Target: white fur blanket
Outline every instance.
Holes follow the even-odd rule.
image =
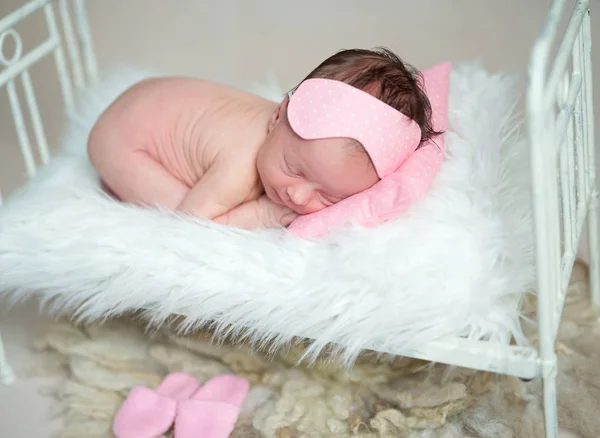
[[[429,195],[401,217],[373,229],[352,228],[316,242],[300,240],[279,230],[244,231],[170,213],[121,204],[103,195],[85,153],[86,137],[93,122],[110,101],[128,85],[146,75],[142,72],[119,72],[82,96],[80,118],[69,123],[61,153],[32,181],[14,194],[0,211],[0,292],[18,300],[37,293],[52,310],[76,310],[79,316],[89,320],[144,309],[153,323],[160,323],[173,313],[183,315],[188,329],[212,322],[219,334],[241,334],[253,340],[283,345],[297,335],[315,339],[311,355],[330,343],[339,348],[349,362],[364,348],[398,351],[452,335],[506,342],[513,336],[522,341],[518,304],[524,293],[531,290],[534,277],[532,222],[530,213],[527,147],[518,135],[518,121],[513,112],[517,99],[515,78],[504,74],[489,75],[479,64],[456,65],[452,72],[447,157]],[[262,95],[278,96],[279,90],[267,86]]]

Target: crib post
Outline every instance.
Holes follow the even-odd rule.
[[[14,382],[15,378],[14,374],[7,360],[1,335],[0,336],[0,383],[6,385],[10,384]]]
[[[596,308],[600,308],[600,246],[598,228],[599,224],[598,217],[598,192],[596,178],[595,144],[594,133],[593,88],[592,84],[591,49],[592,44],[590,27],[591,27],[590,9],[588,8],[583,20],[583,53],[584,71],[582,89],[585,105],[585,110],[586,116],[584,129],[585,129],[584,141],[586,144],[588,167],[589,165],[587,178],[591,183],[591,197],[588,215],[588,236],[590,285],[591,299]]]
[[[553,363],[546,363],[543,378],[543,400],[545,429],[545,438],[558,438],[558,417],[557,394],[556,378],[557,376],[557,368],[556,357],[554,357]]]
[[[543,379],[543,403],[544,411],[545,433],[545,438],[558,438],[558,417],[557,394],[556,378],[557,376],[557,369],[556,356],[552,363],[545,364],[545,367]]]
[[[598,309],[600,309],[600,247],[598,229],[599,224],[598,219],[598,193],[594,186],[590,208],[588,221],[589,271],[590,288],[592,303]]]

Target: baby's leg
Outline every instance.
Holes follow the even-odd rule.
[[[93,164],[97,170],[102,181],[121,201],[140,205],[159,206],[169,209],[175,210],[190,190],[189,187],[173,176],[160,164],[144,151],[124,151],[117,157],[90,155]]]

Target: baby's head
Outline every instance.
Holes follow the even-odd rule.
[[[293,128],[288,116],[289,94],[273,114],[268,127],[268,136],[258,155],[257,167],[267,196],[276,203],[288,206],[299,214],[308,214],[318,211],[343,199],[367,189],[379,181],[380,175],[367,151],[359,141],[353,138],[336,135],[311,139],[302,138]],[[365,92],[403,114],[405,119],[412,124],[419,145],[436,135],[431,122],[431,105],[422,87],[422,79],[420,73],[412,67],[403,63],[396,55],[386,49],[372,50],[353,49],[341,51],[327,59],[309,74],[292,92],[296,91],[305,81],[313,79],[327,79],[342,82]],[[307,104],[306,112],[312,111],[318,114],[316,107],[311,110],[312,99]],[[363,107],[357,109],[357,115],[369,109]],[[331,90],[322,90],[325,94]]]

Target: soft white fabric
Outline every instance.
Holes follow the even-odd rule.
[[[70,124],[64,140],[64,150],[38,177],[14,195],[0,211],[0,292],[18,300],[36,293],[55,310],[76,310],[81,318],[97,319],[143,308],[153,323],[160,323],[172,313],[184,315],[189,329],[212,321],[220,334],[240,334],[258,341],[272,340],[278,346],[298,335],[315,338],[313,354],[329,343],[337,344],[350,362],[363,347],[389,351],[415,347],[429,341],[453,335],[507,342],[512,335],[520,342],[518,301],[534,285],[533,244],[528,184],[527,148],[517,135],[515,78],[504,74],[490,75],[478,64],[456,65],[451,81],[450,109],[446,159],[430,193],[405,215],[373,229],[350,228],[316,242],[300,240],[281,230],[244,231],[156,210],[144,209],[112,201],[99,191],[97,178],[85,155],[86,134],[99,113],[125,86],[146,75],[142,72],[120,72],[83,97],[79,120]],[[284,93],[270,86],[262,91],[275,99]]]

